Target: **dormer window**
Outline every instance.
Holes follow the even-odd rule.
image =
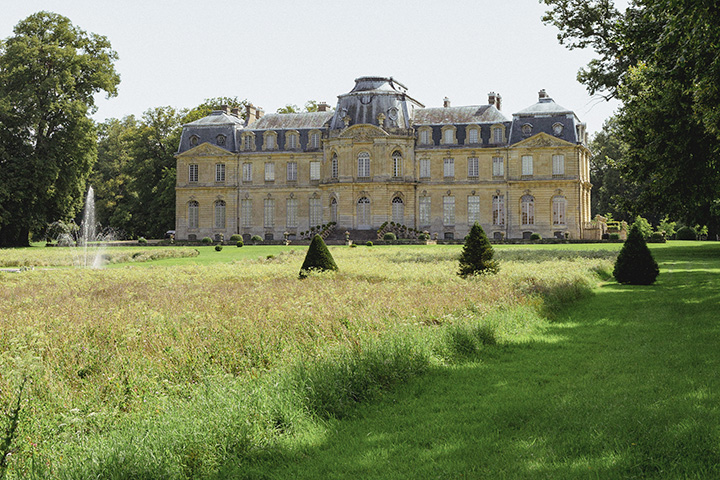
[[[443,134],[442,136],[443,140],[443,144],[448,145],[454,144],[456,143],[455,136],[455,127],[451,126],[447,126],[443,127]]]
[[[216,144],[220,146],[224,146],[226,142],[226,136],[224,135],[218,135],[216,138]]]
[[[311,131],[309,137],[308,148],[311,149],[316,149],[320,147],[320,133],[316,131]]]
[[[199,137],[196,135],[192,135],[189,140],[190,146],[197,146],[199,142]]]
[[[254,135],[252,132],[248,132],[244,134],[243,139],[243,150],[246,151],[251,151],[255,149],[255,146]]]
[[[492,127],[492,140],[494,144],[499,144],[504,142],[504,127],[501,125],[496,125]]]
[[[422,145],[427,145],[431,144],[431,131],[429,127],[425,127],[419,131],[419,143]]]
[[[276,132],[272,131],[271,131],[264,133],[264,143],[265,141],[264,149],[267,150],[275,150],[277,146],[277,136]]]
[[[531,135],[532,133],[533,128],[532,124],[528,123],[524,124],[521,126],[523,136],[527,137]]]
[[[298,137],[298,133],[293,131],[291,132],[287,132],[286,134],[285,147],[286,150],[293,150],[297,148],[298,148],[299,142]]]
[[[470,127],[468,130],[467,141],[468,144],[475,144],[479,143],[479,138],[478,129],[474,127]]]
[[[562,123],[554,123],[552,127],[554,135],[559,136],[563,133],[564,127]]]

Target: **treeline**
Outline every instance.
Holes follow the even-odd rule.
[[[176,155],[183,125],[203,117],[223,105],[240,108],[244,116],[244,107],[247,102],[236,98],[218,97],[206,100],[200,105],[190,110],[178,110],[172,107],[159,107],[147,110],[139,119],[132,115],[119,119],[111,118],[97,125],[98,137],[98,157],[88,181],[95,191],[96,219],[101,226],[112,228],[119,238],[136,238],[140,236],[151,238],[161,238],[167,230],[174,229],[175,213]]]

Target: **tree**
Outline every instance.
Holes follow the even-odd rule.
[[[246,99],[240,100],[236,97],[212,97],[214,98],[205,99],[203,103],[185,112],[181,122],[184,124],[189,123],[209,115],[214,110],[219,110],[222,106],[226,106],[239,109],[240,117],[244,119],[246,118],[246,107],[248,103]]]
[[[599,56],[577,75],[592,94],[601,93],[604,98],[618,97],[623,103],[618,114],[618,135],[627,148],[620,169],[622,177],[642,187],[635,203],[641,210],[658,206],[659,212],[692,223],[708,224],[716,232],[720,226],[717,205],[720,189],[720,92],[716,85],[720,76],[720,58],[717,54],[720,31],[720,11],[713,2],[689,0],[637,0],[622,13],[613,7],[613,0],[542,0],[551,8],[542,20],[560,28],[559,41],[571,48],[593,47]]]
[[[648,248],[638,225],[634,224],[631,228],[628,237],[621,250],[617,258],[613,271],[613,275],[618,282],[623,284],[644,285],[649,285],[654,283],[659,273],[658,265]]]
[[[493,260],[494,251],[482,227],[476,222],[472,227],[466,239],[459,261],[459,270],[458,275],[465,277],[470,275],[487,273],[492,274],[496,273],[500,270],[497,262]]]
[[[309,247],[303,264],[300,270],[299,276],[301,279],[306,278],[310,271],[316,271],[318,272],[332,270],[339,270],[323,239],[319,235],[315,235]]]
[[[108,96],[116,95],[119,78],[112,63],[118,58],[106,38],[95,34],[89,34],[74,26],[68,18],[53,13],[39,12],[20,22],[14,29],[14,35],[0,43],[0,246],[28,246],[30,233],[43,231],[51,221],[73,218],[83,204],[86,181],[96,157],[96,136],[94,126],[88,115],[95,107],[93,95],[104,90]]]

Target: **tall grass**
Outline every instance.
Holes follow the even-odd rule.
[[[4,318],[0,350],[0,402],[10,406],[16,370],[28,370],[31,380],[10,463],[11,476],[50,475],[71,478],[199,478],[221,473],[225,463],[270,451],[286,435],[299,435],[317,419],[347,415],[356,403],[423,371],[430,362],[450,362],[481,351],[487,344],[528,340],[544,327],[543,312],[586,293],[597,281],[596,272],[611,270],[611,260],[578,254],[560,260],[556,254],[543,261],[504,260],[500,275],[462,279],[456,276],[458,249],[332,248],[340,273],[310,275],[303,283],[296,280],[304,252],[285,253],[269,259],[203,266],[30,271],[19,274],[0,274],[0,318]],[[15,358],[33,358],[37,368],[21,367]]]

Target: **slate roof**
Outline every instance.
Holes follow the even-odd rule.
[[[551,98],[547,97],[543,98],[540,98],[538,102],[518,112],[514,113],[514,115],[524,116],[529,115],[556,115],[573,113],[572,110],[566,108],[559,105]]]
[[[494,106],[488,105],[470,105],[472,106],[448,107],[440,107],[416,109],[414,115],[413,124],[418,125],[461,124],[492,123],[501,123],[510,121]]]
[[[244,122],[243,120],[233,115],[230,115],[221,110],[215,110],[209,115],[184,125],[185,126],[208,126],[231,125],[243,126]]]
[[[267,114],[251,124],[247,128],[252,130],[289,129],[321,129],[332,117],[335,112],[329,111],[324,112],[293,113],[281,114],[277,113],[271,114]]]

